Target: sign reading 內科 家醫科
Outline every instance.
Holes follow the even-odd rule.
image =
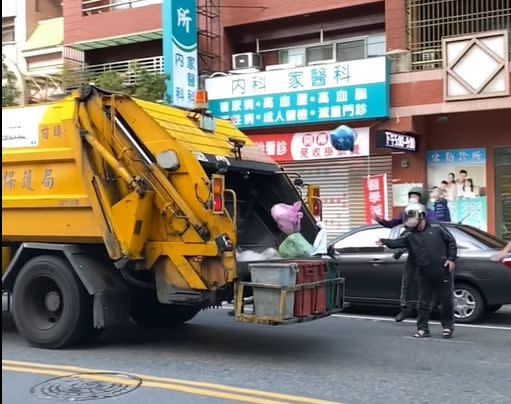
[[[172,105],[189,108],[194,108],[194,97],[198,84],[197,35],[196,0],[163,0],[162,10],[164,71],[166,76],[166,101]]]
[[[342,121],[362,120],[387,117],[389,112],[389,88],[388,67],[386,56],[352,61],[249,74],[237,74],[206,79],[206,88],[208,92],[209,108],[215,117],[229,119],[240,128],[269,127],[276,126]]]

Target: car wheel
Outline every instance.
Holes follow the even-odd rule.
[[[487,312],[491,314],[497,311],[504,305],[501,304],[497,304],[499,305],[491,305],[487,306]]]
[[[455,321],[459,323],[472,323],[481,320],[485,313],[485,304],[484,299],[480,292],[474,287],[470,285],[462,283],[455,284],[453,295],[454,295],[454,313]]]
[[[20,333],[34,345],[45,348],[59,348],[77,343],[88,336],[88,332],[92,326],[92,300],[70,266],[68,262],[59,257],[48,255],[35,257],[23,266],[15,281],[13,292],[13,318]]]

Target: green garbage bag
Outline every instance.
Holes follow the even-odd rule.
[[[286,238],[280,245],[279,250],[280,255],[284,258],[298,258],[309,257],[312,252],[313,248],[311,244],[299,233],[293,233]]]

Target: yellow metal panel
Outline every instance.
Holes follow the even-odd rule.
[[[112,220],[115,232],[121,245],[124,255],[132,259],[143,259],[141,254],[147,239],[150,228],[151,222],[152,205],[154,197],[154,192],[150,191],[145,194],[141,199],[134,191],[128,195],[112,207]]]
[[[75,208],[71,209],[53,208],[45,208],[41,209],[7,209],[2,211],[2,241],[30,241],[53,242],[82,242],[97,243],[102,242],[102,233],[96,221],[90,208]]]
[[[11,248],[9,247],[2,247],[2,275],[4,274],[11,260]]]

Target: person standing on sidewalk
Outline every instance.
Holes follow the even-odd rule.
[[[410,254],[414,259],[418,268],[419,284],[419,303],[417,323],[417,331],[413,337],[420,338],[430,337],[429,326],[429,319],[433,294],[438,297],[441,306],[440,319],[443,330],[441,335],[445,338],[452,338],[454,331],[453,272],[455,268],[455,261],[457,257],[457,246],[454,238],[442,225],[431,226],[426,219],[426,209],[424,205],[413,203],[405,208],[404,219],[404,225],[409,231],[406,236],[395,239],[381,239],[380,243],[390,248],[407,248]]]
[[[401,322],[406,318],[411,316],[413,311],[410,304],[410,296],[411,286],[417,279],[416,273],[417,271],[417,267],[414,258],[409,254],[406,261],[404,270],[402,274],[401,286],[400,303],[401,309],[395,318],[395,322]],[[421,203],[425,206],[427,203],[427,197],[426,190],[420,187],[413,187],[408,193],[409,203]],[[373,219],[382,226],[388,228],[392,228],[403,223],[403,211],[400,215],[390,220],[386,220],[376,215],[373,215]],[[427,209],[427,218],[429,222],[435,222],[437,219],[434,211]],[[398,259],[403,254],[404,250],[394,253],[394,258]]]

